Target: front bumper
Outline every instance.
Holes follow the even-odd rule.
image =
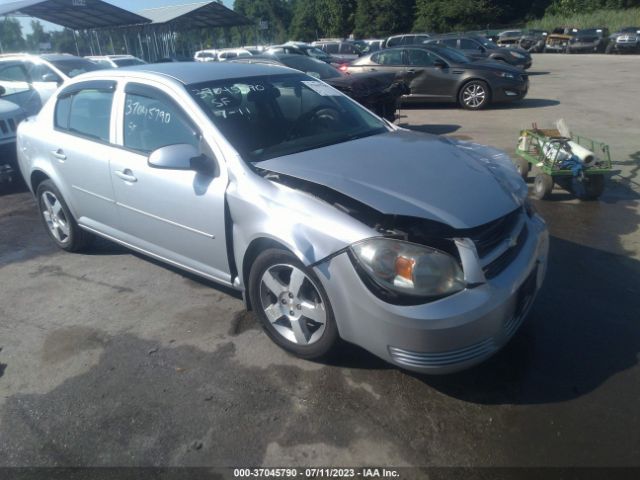
[[[492,355],[508,342],[524,320],[546,273],[549,240],[545,223],[539,216],[526,217],[526,225],[529,233],[517,256],[501,273],[480,285],[428,304],[413,306],[390,305],[372,294],[360,279],[346,252],[314,267],[330,298],[341,337],[364,348],[391,363],[410,370],[432,374],[445,374],[461,370],[481,362]]]
[[[513,82],[503,81],[492,86],[492,100],[497,103],[520,100],[527,95],[529,87],[529,83],[527,79],[526,81]]]

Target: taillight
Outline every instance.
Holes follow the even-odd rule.
[[[348,65],[346,64],[342,64],[338,67],[340,71],[345,72],[348,70]]]

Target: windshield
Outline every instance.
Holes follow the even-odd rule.
[[[279,60],[284,64],[289,67],[303,72],[313,77],[323,79],[321,80],[341,77],[342,75],[337,69],[326,63],[315,58],[301,55],[292,55]]]
[[[495,49],[499,48],[497,44],[496,44],[492,41],[486,38],[482,37],[477,37],[477,41],[478,41],[484,46],[489,49]]]
[[[461,52],[455,49],[447,47],[441,47],[434,51],[434,52],[450,62],[462,64],[470,63],[471,60]]]
[[[580,30],[577,34],[578,37],[591,36],[595,35],[602,34],[602,29],[587,29],[583,30]]]
[[[331,145],[388,131],[385,123],[331,87],[318,80],[303,74],[288,74],[253,77],[201,83],[187,86],[188,91],[200,105],[215,125],[240,154],[249,162],[256,162]]]
[[[127,59],[114,59],[113,62],[119,67],[125,67],[129,66],[142,65],[146,63],[136,58],[129,58]]]
[[[321,49],[314,47],[311,48],[306,48],[305,50],[307,54],[307,55],[318,58],[327,58],[329,55]]]
[[[83,73],[104,69],[104,68],[88,60],[78,58],[72,59],[56,60],[49,62],[52,64],[70,78],[72,78]]]

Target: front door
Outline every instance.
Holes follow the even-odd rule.
[[[412,95],[416,95],[423,96],[431,100],[449,100],[455,97],[455,81],[454,74],[448,66],[442,67],[438,67],[434,64],[439,58],[429,51],[422,49],[416,49],[408,48],[405,53],[407,61],[407,67],[405,75],[406,80],[410,87]]]
[[[127,242],[172,263],[227,284],[231,282],[225,235],[225,196],[227,177],[223,164],[218,161],[215,174],[205,174],[189,170],[158,169],[148,165],[149,154],[161,147],[178,144],[190,144],[200,149],[214,162],[213,155],[188,115],[168,94],[154,87],[129,83],[126,88],[121,122],[123,150],[111,160],[111,173],[123,237]]]

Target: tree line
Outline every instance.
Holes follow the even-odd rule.
[[[432,32],[480,29],[519,24],[548,15],[568,15],[604,9],[618,10],[640,6],[640,0],[269,0],[235,0],[233,9],[255,21],[256,26],[184,32],[179,35],[178,44],[183,52],[197,48],[253,44],[276,43],[292,40],[310,41],[325,37],[383,38],[393,34],[413,31]],[[73,32],[67,29],[45,33],[40,22],[34,20],[31,24],[31,33],[23,35],[21,24],[15,18],[7,17],[0,21],[0,50],[5,52],[20,51],[39,51],[41,43],[51,44],[51,51],[75,53],[77,48],[85,55],[90,50],[88,37],[81,35],[74,37]],[[119,53],[125,49],[121,33],[100,32],[102,43]]]

